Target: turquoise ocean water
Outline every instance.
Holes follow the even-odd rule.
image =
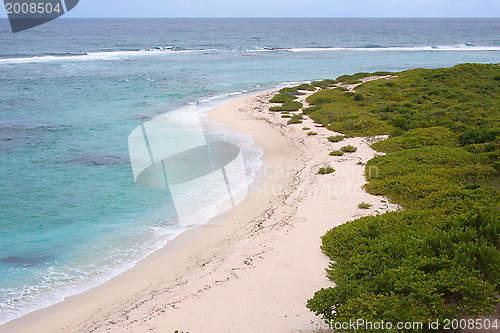
[[[396,71],[421,67],[447,67],[464,62],[500,63],[500,19],[218,19],[79,20],[59,19],[43,26],[13,35],[6,19],[0,22],[0,324],[33,310],[55,303],[67,296],[89,288],[132,266],[138,260],[184,230],[179,224],[168,192],[143,189],[135,185],[128,155],[127,137],[137,126],[161,114],[194,103],[202,109],[242,93],[271,89],[288,83],[337,77],[342,74],[363,71]],[[249,138],[207,123],[212,134],[237,143],[244,149],[249,177],[262,165],[258,148],[253,147]],[[203,194],[191,200],[203,200]]]

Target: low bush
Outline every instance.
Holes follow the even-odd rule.
[[[355,95],[354,93],[353,99],[356,101],[360,102],[364,100],[364,96],[360,93],[356,93]]]
[[[314,86],[310,84],[304,84],[306,83],[302,84],[298,86],[297,87],[298,90],[301,90],[312,91],[316,90],[315,86]]]
[[[330,86],[332,86],[339,83],[337,80],[330,79],[326,79],[323,81],[327,82]]]
[[[360,84],[364,82],[361,80],[353,79],[349,79],[351,80],[347,80],[343,82],[343,84],[347,85],[356,84]]]
[[[341,151],[349,153],[355,152],[357,151],[357,147],[350,145],[346,145],[348,146],[344,146],[340,148]]]
[[[325,89],[327,88],[331,85],[326,81],[315,81],[310,84],[310,85],[316,87],[320,87],[318,88]]]
[[[464,132],[459,139],[462,146],[473,144],[482,143],[492,142],[496,140],[500,135],[500,129],[491,129],[471,128],[467,128]]]
[[[495,170],[489,165],[489,161],[483,155],[470,153],[466,149],[441,146],[428,146],[426,147],[396,151],[383,156],[376,157],[368,162],[366,176],[369,183],[364,186],[372,194],[388,195],[394,201],[410,209],[432,209],[449,211],[458,208],[454,205],[459,203],[492,200],[491,196],[486,194],[483,190],[468,193],[461,190],[464,186],[472,184],[486,184],[496,176]]]
[[[337,283],[335,288],[320,289],[307,304],[309,309],[328,320],[335,322],[346,322],[355,317],[374,322],[434,322],[439,319],[441,330],[445,319],[451,319],[463,314],[478,315],[492,310],[499,290],[498,282],[500,277],[499,225],[500,215],[498,210],[470,207],[470,211],[459,215],[439,216],[439,224],[434,213],[428,211],[394,212],[372,217],[365,217],[330,230],[322,239],[324,253],[333,259],[328,270],[328,276]],[[377,332],[393,332],[386,329],[382,329]],[[418,329],[405,332],[423,332]],[[359,332],[356,330],[346,330],[346,332]],[[427,328],[422,331],[432,331]]]
[[[363,96],[363,101],[353,102],[354,95],[343,95],[339,89],[328,89],[319,91],[307,98],[310,104],[318,107],[306,111],[312,119],[325,125],[329,124],[330,129],[352,136],[367,136],[389,134],[396,136],[417,128],[444,127],[457,134],[463,146],[479,143],[492,142],[500,135],[498,121],[494,119],[495,107],[495,98],[500,92],[500,86],[492,84],[498,70],[497,65],[464,64],[447,69],[441,69],[439,74],[433,74],[433,70],[421,69],[401,72],[389,80],[367,82],[356,88],[356,92]],[[348,79],[357,79],[377,73],[362,73],[358,75],[341,77],[344,81]],[[358,114],[359,118],[353,119],[348,118],[353,114]]]
[[[287,87],[280,89],[279,93],[282,94],[289,94],[295,96],[303,95],[304,93],[298,91],[297,87]]]
[[[363,209],[370,209],[373,205],[370,204],[363,201],[364,202],[362,202],[358,204],[358,208]]]
[[[380,71],[372,73],[362,72],[351,75],[343,75],[338,77],[336,81],[343,82],[358,80],[368,77],[373,76],[384,76],[391,75],[394,73],[384,71]]]
[[[295,115],[293,115],[290,120],[289,120],[287,124],[289,125],[294,124],[298,124],[302,123],[303,116],[299,114]]]
[[[311,131],[307,133],[307,136],[313,136],[318,135],[318,133],[313,131]]]
[[[284,110],[285,111],[296,111],[300,110],[301,107],[302,109],[303,104],[299,102],[295,101],[288,101],[283,104],[282,107]]]
[[[323,167],[319,169],[318,174],[324,175],[325,174],[330,174],[334,172],[336,172],[334,171],[336,170],[331,167]]]
[[[292,101],[297,97],[291,94],[287,93],[281,93],[276,95],[271,99],[270,100],[271,103],[283,103],[287,102]]]
[[[343,156],[345,153],[344,152],[339,150],[337,150],[330,152],[329,155],[332,156]]]
[[[316,97],[311,99],[310,98],[309,103],[312,105],[319,105],[327,103],[329,103],[333,102],[333,100],[332,98],[320,97]]]
[[[320,109],[322,107],[318,105],[315,106],[311,106],[303,109],[303,113],[306,114],[308,114],[316,111]]]
[[[327,274],[337,287],[320,289],[306,305],[310,310],[333,323],[348,322],[354,318],[362,318],[371,322],[440,322],[439,332],[444,321],[470,316],[475,317],[490,313],[497,302],[500,291],[500,150],[498,100],[500,89],[494,78],[500,75],[500,66],[484,64],[462,64],[452,68],[438,69],[419,69],[397,73],[389,82],[371,81],[355,89],[365,97],[361,104],[337,89],[319,91],[307,99],[332,98],[332,102],[319,105],[307,115],[333,130],[353,136],[392,134],[390,139],[374,143],[372,147],[388,154],[376,157],[367,163],[365,188],[370,194],[386,196],[405,210],[357,219],[330,230],[322,237],[322,251],[331,258]],[[341,80],[359,79],[370,75],[361,73]],[[404,332],[434,331],[427,327]],[[347,328],[346,333],[361,331]],[[393,332],[388,329],[381,329],[377,332]]]
[[[295,101],[287,101],[281,106],[270,107],[270,109],[269,110],[274,112],[285,111],[296,111],[300,110],[301,107],[302,109],[303,104],[299,102]]]
[[[331,136],[327,138],[328,140],[329,141],[335,143],[335,142],[339,142],[343,140],[344,140],[344,136],[342,135],[334,135],[336,136]]]
[[[401,131],[398,136],[393,136],[386,140],[380,141],[372,145],[373,149],[387,153],[402,150],[420,148],[428,146],[437,146],[458,147],[459,145],[457,135],[448,129],[443,127],[431,127],[429,128],[420,128],[411,130],[407,132]]]

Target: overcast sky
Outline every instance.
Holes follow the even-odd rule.
[[[80,17],[84,18],[103,17],[128,17],[132,18],[147,17],[500,17],[500,0],[247,0],[243,1],[233,0],[80,0],[79,4],[65,17]],[[0,17],[6,17],[5,10],[0,10]]]

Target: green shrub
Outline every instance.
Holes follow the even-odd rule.
[[[285,111],[296,111],[300,110],[301,107],[302,109],[303,104],[299,102],[295,101],[287,101],[289,102],[285,102],[282,107],[284,110]]]
[[[440,216],[440,223],[435,223],[436,219],[432,212],[395,212],[373,217],[365,217],[330,230],[322,239],[324,253],[333,259],[327,273],[337,286],[318,291],[307,304],[309,309],[328,320],[343,322],[353,318],[362,318],[369,321],[404,322],[427,322],[448,319],[456,318],[457,314],[466,313],[476,315],[492,310],[499,289],[497,282],[500,277],[499,225],[500,217],[498,210],[471,207],[472,211],[460,215]],[[379,332],[391,332],[388,330],[379,330]],[[422,332],[419,330],[406,332]]]
[[[312,128],[308,127],[304,127],[301,129],[305,130],[309,130]]]
[[[313,131],[311,131],[307,133],[307,136],[313,136],[318,135],[318,133]]]
[[[360,93],[358,93],[354,95],[353,98],[356,101],[361,102],[359,101],[364,101],[364,96]]]
[[[332,86],[339,83],[337,80],[330,79],[326,79],[323,81],[327,82],[330,86]]]
[[[358,208],[363,209],[370,209],[373,205],[370,204],[363,201],[364,202],[362,202],[358,204]]]
[[[355,84],[359,84],[363,83],[363,81],[355,79],[350,79],[352,80],[347,80],[343,82],[343,84],[348,85]]]
[[[319,169],[318,174],[324,175],[325,174],[330,174],[334,172],[336,172],[334,171],[336,170],[331,167],[323,167]]]
[[[339,142],[343,140],[344,140],[344,136],[342,135],[334,135],[336,136],[331,136],[327,138],[328,140],[329,141],[335,143],[335,142]]]
[[[288,114],[283,114],[282,113],[281,118],[292,118],[292,116]]]
[[[329,98],[317,97],[310,100],[310,102],[311,105],[318,105],[322,104],[329,103],[333,102],[333,99]]]
[[[396,74],[394,72],[384,71],[376,71],[378,72],[374,72],[367,76],[383,76],[392,75]]]
[[[296,98],[296,96],[286,93],[281,93],[276,95],[269,101],[272,103],[283,103],[291,101]]]
[[[289,121],[288,120],[288,125],[294,124],[298,124],[302,123],[302,119],[303,119],[302,115],[298,114],[297,115],[293,115]]]
[[[332,156],[343,156],[345,153],[344,152],[339,150],[337,150],[330,152],[329,155]]]
[[[390,80],[367,82],[356,88],[356,93],[362,94],[364,98],[361,104],[354,101],[354,95],[343,95],[339,89],[330,89],[318,91],[307,99],[309,103],[319,107],[305,112],[318,123],[329,124],[330,129],[352,136],[367,136],[385,134],[396,136],[416,128],[444,127],[457,134],[462,145],[466,145],[494,141],[498,134],[499,120],[495,120],[496,102],[500,89],[493,78],[498,75],[498,65],[464,64],[447,69],[441,69],[439,74],[433,74],[433,70],[420,69],[402,72]],[[358,79],[376,73],[362,73],[351,76],[340,77],[344,80],[349,79]],[[348,118],[353,114],[358,114],[359,118],[353,119]]]
[[[372,194],[388,195],[391,199],[407,208],[416,209],[451,209],[443,202],[451,200],[456,203],[466,199],[459,190],[468,184],[483,183],[495,176],[495,171],[489,164],[487,159],[483,155],[470,153],[463,148],[456,148],[441,146],[428,146],[426,147],[396,151],[385,156],[376,157],[368,162],[366,177],[371,182],[364,187]],[[489,195],[482,193],[483,199],[491,199]],[[477,197],[472,201],[481,199]],[[472,196],[468,192],[467,197]],[[451,199],[449,195],[456,197]]]
[[[427,70],[419,69],[399,73],[389,82],[367,82],[355,89],[365,97],[363,103],[358,103],[350,96],[336,89],[320,91],[307,98],[331,98],[332,102],[319,105],[307,115],[315,121],[328,125],[329,129],[353,136],[391,133],[390,139],[372,144],[373,148],[386,152],[386,156],[378,156],[367,163],[365,175],[369,183],[364,186],[370,194],[387,196],[393,202],[402,206],[403,211],[361,218],[332,229],[322,237],[322,251],[331,258],[327,274],[337,287],[318,290],[306,306],[316,314],[336,323],[347,322],[355,317],[374,322],[432,322],[460,318],[466,315],[475,317],[489,313],[497,302],[500,291],[500,150],[498,100],[500,86],[493,83],[500,74],[500,66],[483,64],[463,64],[451,68]],[[350,80],[367,77],[367,72],[341,79]],[[419,332],[423,330],[408,330],[405,332]],[[377,332],[393,332],[388,329]],[[358,332],[350,329],[345,332]]]
[[[322,89],[328,88],[330,85],[330,83],[325,80],[321,81],[315,81],[311,83],[311,86],[318,87]]]
[[[306,83],[302,84],[298,86],[297,87],[298,90],[302,90],[313,91],[317,89],[312,85],[310,84],[304,84]]]
[[[337,80],[341,82],[353,82],[360,81],[357,83],[361,82],[363,82],[359,80],[370,76],[385,76],[394,74],[390,72],[385,72],[379,71],[381,72],[368,73],[364,72],[358,73],[351,75],[343,75],[338,77]]]
[[[308,114],[318,110],[322,107],[318,105],[317,105],[315,106],[308,107],[303,109],[303,113],[307,115]]]
[[[304,93],[298,91],[297,87],[284,87],[286,88],[282,88],[279,92],[281,94],[289,94],[295,96],[303,95]]]
[[[472,128],[468,128],[460,137],[460,142],[463,146],[471,144],[484,143],[491,142],[496,140],[496,138],[500,136],[500,129],[488,129]]]
[[[350,153],[355,152],[357,151],[357,147],[350,145],[346,145],[348,146],[344,146],[340,148],[341,151]]]
[[[392,137],[397,137],[402,135],[406,132],[400,128],[397,128],[395,129],[391,132],[389,136]]]
[[[402,131],[402,133],[395,137],[394,136],[386,140],[378,142],[372,145],[372,148],[379,151],[387,152],[393,152],[401,150],[420,148],[428,146],[438,146],[457,147],[459,146],[458,139],[455,133],[444,127],[432,127],[428,128],[420,128],[411,130],[407,132]]]
[[[270,107],[270,109],[269,110],[274,112],[285,111],[298,111],[303,105],[302,103],[295,101],[287,101],[281,106]]]

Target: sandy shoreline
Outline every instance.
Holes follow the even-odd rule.
[[[152,331],[171,332],[176,330],[193,333],[202,332],[307,332],[293,328],[318,319],[306,309],[305,302],[320,288],[334,285],[325,276],[324,268],[328,266],[328,258],[320,252],[320,237],[330,228],[361,216],[398,208],[379,197],[372,196],[362,191],[364,164],[376,154],[364,138],[351,138],[338,143],[330,143],[326,138],[333,133],[316,125],[308,118],[301,124],[287,126],[279,113],[268,113],[268,98],[273,93],[266,93],[255,96],[248,96],[232,101],[209,112],[210,116],[240,132],[249,134],[264,153],[266,179],[256,193],[226,215],[181,235],[128,271],[89,291],[68,298],[63,302],[12,321],[0,327],[0,332],[148,332]],[[328,152],[348,144],[358,146],[358,152],[340,157],[330,157]],[[328,165],[337,170],[332,175],[317,175],[318,168]],[[374,204],[371,210],[361,210],[356,206],[363,201]],[[307,137],[305,125],[319,134]]]

